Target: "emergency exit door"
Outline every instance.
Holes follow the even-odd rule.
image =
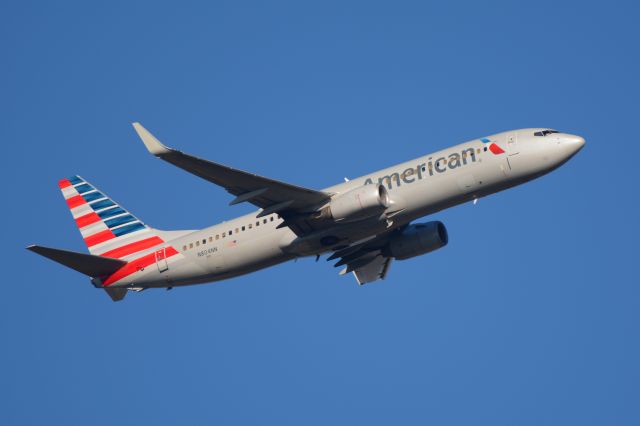
[[[166,257],[166,253],[165,248],[156,251],[155,254],[156,264],[160,273],[164,272],[168,270],[168,265]]]

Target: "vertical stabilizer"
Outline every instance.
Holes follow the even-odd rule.
[[[114,258],[123,258],[138,252],[160,245],[164,242],[154,229],[150,228],[128,211],[79,176],[72,176],[59,181],[59,186],[80,232],[91,254]]]

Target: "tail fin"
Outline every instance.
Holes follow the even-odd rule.
[[[137,218],[93,186],[79,176],[73,176],[59,181],[59,186],[80,232],[91,254],[113,258],[123,258],[138,252],[158,245],[164,242],[154,229],[150,228]]]

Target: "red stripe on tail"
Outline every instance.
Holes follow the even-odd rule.
[[[155,263],[156,263],[156,253],[152,252],[140,258],[131,261],[110,276],[103,282],[103,286],[106,287],[134,273]],[[170,246],[165,248],[165,259],[178,254],[177,250]]]
[[[108,257],[117,258],[121,258],[129,255],[143,250],[163,243],[164,241],[159,237],[155,236],[153,237],[131,243],[114,249],[101,254],[101,256]]]
[[[70,210],[81,205],[86,204],[85,200],[84,199],[81,195],[77,195],[66,200],[66,201]]]
[[[97,222],[101,220],[101,219],[96,213],[92,212],[92,213],[87,214],[76,219],[76,221],[78,228],[82,228],[86,226]]]
[[[71,182],[67,179],[61,179],[58,183],[60,189],[63,189],[67,187],[72,186]]]
[[[90,247],[116,237],[108,228],[107,230],[102,231],[92,235],[84,239],[87,246]]]

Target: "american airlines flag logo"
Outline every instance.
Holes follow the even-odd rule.
[[[506,152],[499,146],[498,145],[487,138],[481,138],[480,141],[486,144],[490,142],[489,149],[494,155],[498,155]]]
[[[79,176],[75,175],[60,180],[58,184],[74,220],[91,254],[107,257],[123,259],[129,261],[123,267],[103,280],[102,285],[108,286],[157,262],[157,251],[149,251],[153,248],[160,247],[166,243],[155,231],[146,225],[124,208]],[[179,254],[173,247],[167,245],[160,251],[162,261]]]

